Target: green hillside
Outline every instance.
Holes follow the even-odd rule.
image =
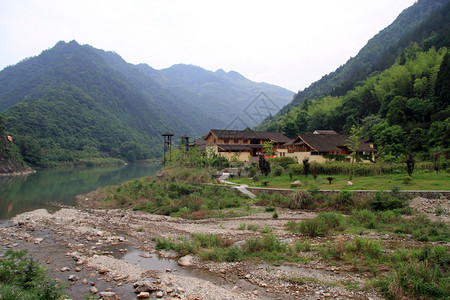
[[[391,66],[411,41],[421,42],[425,41],[424,45],[428,48],[433,44],[438,47],[450,45],[449,29],[448,0],[419,0],[412,6],[404,10],[391,25],[381,31],[371,39],[359,52],[355,57],[351,58],[343,65],[334,71],[322,77],[322,78],[294,96],[293,101],[281,109],[277,115],[267,120],[258,128],[275,130],[279,127],[277,121],[285,114],[295,107],[297,107],[306,99],[310,100],[329,95],[336,96],[344,95],[362,80],[374,72],[380,72]]]
[[[185,79],[195,77],[192,72],[185,72],[190,66],[175,66],[167,70],[157,71],[146,65],[134,65],[128,63],[115,53],[96,49],[88,45],[80,45],[74,41],[67,43],[61,41],[52,48],[43,52],[38,56],[26,59],[14,66],[8,67],[0,72],[0,112],[4,117],[7,131],[16,139],[25,160],[32,165],[45,166],[54,164],[82,162],[91,159],[117,158],[131,161],[162,157],[162,132],[171,131],[176,138],[183,135],[188,135],[194,138],[204,135],[211,128],[225,127],[235,111],[241,109],[235,104],[243,99],[250,101],[265,89],[278,101],[278,92],[283,100],[280,106],[288,102],[293,92],[266,84],[257,84],[232,71],[223,75],[197,68],[194,74],[212,74],[217,84],[205,83],[201,86]],[[169,83],[165,84],[162,78],[167,78]]]
[[[129,161],[160,156],[162,147],[161,133],[171,131],[177,136],[186,134],[196,136],[213,127],[214,121],[203,116],[200,118],[190,104],[186,103],[155,83],[136,68],[128,64],[115,54],[117,65],[111,66],[105,58],[108,54],[96,50],[89,46],[82,46],[74,41],[68,43],[60,42],[53,48],[0,72],[0,110],[4,115],[6,127],[9,133],[16,137],[25,157],[30,157],[29,162],[38,165],[45,165],[52,162],[68,162],[87,157],[114,157],[123,158]],[[133,73],[134,79],[129,75],[126,71]]]
[[[178,64],[166,69],[157,71],[146,65],[139,65],[140,69],[162,86],[168,89],[180,97],[193,105],[201,107],[204,112],[208,115],[214,115],[220,127],[227,126],[234,118],[239,117],[245,125],[241,129],[248,127],[252,127],[260,124],[262,120],[256,118],[252,118],[250,108],[254,99],[262,92],[264,92],[276,108],[273,114],[277,113],[279,109],[291,101],[294,93],[286,89],[271,84],[254,82],[234,71],[226,72],[221,69],[214,72],[209,71],[197,66]]]
[[[344,81],[342,85],[355,86],[343,94],[330,92],[312,99],[305,99],[298,103],[292,103],[274,118],[261,125],[259,128],[284,131],[288,137],[295,137],[300,133],[311,132],[317,129],[331,129],[348,134],[354,125],[360,128],[362,136],[373,140],[379,151],[377,157],[387,161],[400,161],[409,151],[418,154],[421,159],[429,160],[436,153],[448,153],[450,140],[450,119],[449,98],[450,76],[448,47],[450,43],[450,4],[448,0],[446,5],[436,9],[423,22],[386,50],[377,61],[378,65],[390,65],[382,71],[373,72],[353,85],[352,80]],[[420,5],[421,10],[429,1],[419,1],[414,5]],[[413,11],[414,6],[403,12]],[[348,69],[347,65],[341,68]],[[394,55],[395,59],[390,63]]]

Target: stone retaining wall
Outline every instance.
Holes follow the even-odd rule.
[[[417,197],[421,197],[429,199],[436,199],[440,198],[444,196],[448,199],[450,199],[450,191],[399,191],[402,193],[409,194],[412,198]],[[296,189],[282,189],[268,188],[248,187],[247,189],[257,195],[263,193],[280,193],[284,195],[288,195],[296,191]],[[380,192],[376,190],[348,190],[354,194],[356,199],[368,194]],[[319,192],[327,196],[340,192],[340,190],[322,190]],[[384,191],[390,193],[392,191]]]

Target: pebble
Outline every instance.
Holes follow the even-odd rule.
[[[35,238],[34,240],[34,244],[40,244],[43,240],[43,238]]]
[[[98,293],[98,289],[95,287],[91,287],[89,290],[91,294],[97,294]]]
[[[163,292],[162,291],[158,291],[156,294],[157,299],[158,298],[162,298],[163,296]]]
[[[68,278],[69,281],[77,281],[78,279],[79,278],[75,276],[77,275],[69,275]]]
[[[68,267],[63,267],[63,269],[62,267],[60,271],[63,272],[70,271],[70,268]]]
[[[137,297],[139,299],[146,299],[150,297],[150,293],[148,292],[142,292],[138,294]]]
[[[116,293],[114,292],[101,292],[100,294],[100,298],[103,299],[115,299],[116,297]]]

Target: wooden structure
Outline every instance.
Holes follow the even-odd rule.
[[[330,159],[324,156],[333,157],[343,156],[345,161],[350,161],[350,156],[351,152],[349,148],[344,145],[348,143],[349,135],[342,135],[334,133],[328,133],[324,134],[301,134],[296,138],[284,144],[287,151],[286,156],[289,157],[294,157],[301,164],[304,158],[308,157],[310,161],[324,162]],[[369,141],[365,140],[360,140],[357,152],[358,155],[364,158],[370,157],[374,162],[375,158],[374,155],[377,151]],[[371,161],[367,159],[364,161]]]
[[[253,131],[249,129],[243,130],[231,130],[213,129],[205,136],[206,145],[212,147],[218,155],[222,156],[230,160],[232,159],[236,159],[240,161],[249,161],[254,157],[260,155],[263,151],[264,142],[269,141],[273,141],[273,153],[269,156],[283,156],[286,151],[282,145],[290,140],[280,132],[275,132]]]

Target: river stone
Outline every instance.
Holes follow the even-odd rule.
[[[156,294],[157,299],[158,298],[162,298],[163,296],[163,292],[162,291],[158,291]]]
[[[149,281],[139,281],[135,283],[134,283],[133,287],[135,288],[134,292],[136,293],[149,292],[153,292],[159,289],[158,288],[158,287],[151,282]]]
[[[242,240],[240,241],[238,241],[233,244],[233,247],[237,247],[237,248],[242,250],[244,245],[246,244],[246,241]]]
[[[79,279],[74,275],[69,275],[68,278],[69,281],[76,281]]]
[[[137,297],[139,299],[145,299],[150,298],[150,293],[148,292],[142,292],[138,294]]]
[[[115,300],[116,296],[116,293],[114,292],[101,292],[100,295],[100,299],[109,300]]]
[[[96,287],[92,287],[89,289],[90,293],[95,294],[99,293],[98,292],[98,289]]]
[[[179,259],[177,264],[183,267],[191,266],[195,263],[194,262],[195,257],[193,255],[189,254],[189,255],[184,256]]]

